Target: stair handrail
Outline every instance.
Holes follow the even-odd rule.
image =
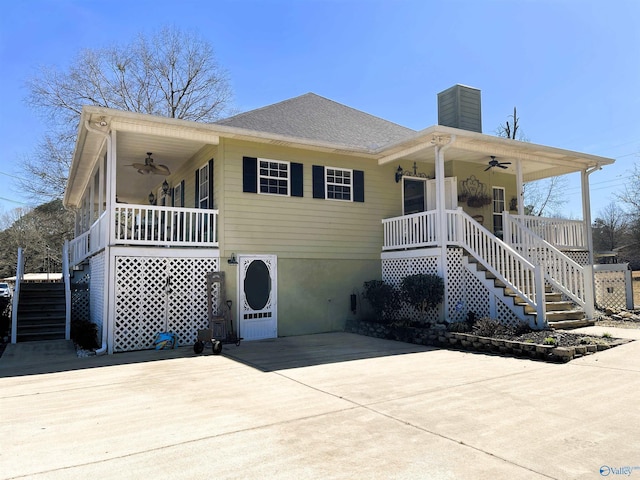
[[[20,289],[20,284],[24,277],[24,256],[22,247],[19,246],[17,256],[16,277],[12,301],[12,316],[11,339],[11,343],[14,344],[17,342],[17,320]]]
[[[543,277],[540,267],[535,265],[508,244],[497,237],[460,208],[455,211],[447,211],[447,215],[454,214],[458,223],[456,227],[449,225],[449,229],[452,233],[451,240],[466,250],[485,268],[515,293],[520,298],[536,310],[536,325],[539,319],[544,326],[546,319],[544,295]]]
[[[65,290],[65,340],[70,340],[71,303],[71,292],[70,277],[69,254],[69,241],[66,239],[63,245],[62,264],[62,273]]]
[[[566,255],[556,247],[545,240],[517,219],[512,216],[507,212],[503,212],[504,240],[532,262],[541,266],[545,280],[554,288],[568,297],[583,309],[588,318],[593,318],[594,313],[593,296],[593,287],[592,282],[588,280],[588,275],[592,276],[592,266],[582,266]]]

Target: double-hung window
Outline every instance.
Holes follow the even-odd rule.
[[[329,199],[352,201],[352,182],[353,174],[351,169],[343,169],[331,167],[327,167],[325,170],[326,180],[325,178],[326,192],[326,198]]]
[[[265,159],[258,159],[258,171],[259,193],[266,194],[283,195],[288,196],[290,193],[290,166],[289,162],[285,162]]]

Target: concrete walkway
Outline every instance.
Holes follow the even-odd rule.
[[[640,478],[640,411],[637,400],[640,389],[640,342],[634,342],[560,365],[527,360],[428,348],[343,333],[334,333],[224,346],[223,356],[195,355],[189,346],[172,351],[146,351],[102,357],[49,359],[48,365],[14,364],[9,368],[0,357],[0,478],[42,479],[115,478],[332,479],[602,479],[601,471],[619,479],[615,469],[630,467],[628,478]],[[624,334],[640,337],[640,330]],[[617,329],[606,329],[616,337]]]

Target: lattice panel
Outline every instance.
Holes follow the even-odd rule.
[[[126,351],[152,348],[156,333],[163,331],[170,331],[177,334],[179,345],[196,342],[197,330],[208,327],[206,293],[206,272],[215,271],[219,268],[218,259],[208,258],[123,257],[116,257],[116,312],[114,330],[114,351]]]
[[[421,273],[434,274],[438,274],[438,262],[439,258],[434,256],[419,256],[408,258],[386,259],[382,261],[382,279],[386,282],[395,286],[399,287],[401,280],[407,276]],[[399,319],[406,319],[417,320],[422,318],[422,314],[410,305],[403,303],[398,313]],[[440,317],[442,308],[440,305],[436,311],[427,312],[426,320],[435,323]]]
[[[467,316],[467,311],[465,307],[466,303],[465,273],[462,264],[462,250],[458,248],[449,248],[447,251],[447,307],[446,321],[452,322],[465,320]]]
[[[102,338],[104,304],[105,280],[105,251],[91,257],[90,262],[90,282],[89,295],[90,299],[89,304],[90,320],[98,326],[98,338]]]
[[[85,265],[86,270],[75,270],[71,278],[71,284],[70,288],[71,292],[71,320],[86,320],[90,318],[90,298],[89,289],[90,275],[89,266]]]
[[[496,319],[504,325],[515,327],[519,325],[522,321],[516,316],[506,304],[501,301],[499,297],[496,297]]]
[[[589,251],[563,251],[564,254],[573,260],[580,265],[584,266],[589,264]]]
[[[476,315],[476,318],[489,317],[490,315],[490,292],[485,287],[472,273],[465,269],[464,274],[464,287],[465,289],[464,300],[466,308],[465,313],[472,312]]]
[[[179,344],[193,344],[197,338],[197,330],[208,328],[206,280],[207,272],[218,271],[218,259],[206,258],[197,259],[189,258],[177,258],[171,260],[169,267],[171,279],[171,291],[169,306],[169,316],[167,330],[177,334]],[[183,279],[177,282],[173,279]]]
[[[595,292],[595,300],[597,307],[602,308],[623,309],[627,307],[626,296],[626,276],[624,271],[619,271],[607,272],[594,272]]]

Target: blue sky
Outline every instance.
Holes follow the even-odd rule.
[[[436,94],[459,82],[482,90],[483,132],[492,135],[517,105],[521,129],[532,142],[614,158],[617,163],[591,175],[592,209],[594,216],[620,192],[634,164],[640,161],[640,27],[640,2],[636,0],[463,0],[433,1],[427,0],[328,0],[162,1],[24,0],[3,4],[0,27],[0,214],[27,201],[16,188],[14,176],[20,175],[17,163],[32,152],[45,127],[42,120],[26,106],[24,82],[40,64],[66,68],[81,48],[96,48],[131,39],[139,33],[151,35],[163,25],[174,24],[183,29],[196,31],[212,43],[220,64],[227,69],[235,95],[234,105],[240,112],[281,101],[310,91],[413,129],[422,129],[437,123]],[[565,217],[581,218],[578,176],[569,179]]]

